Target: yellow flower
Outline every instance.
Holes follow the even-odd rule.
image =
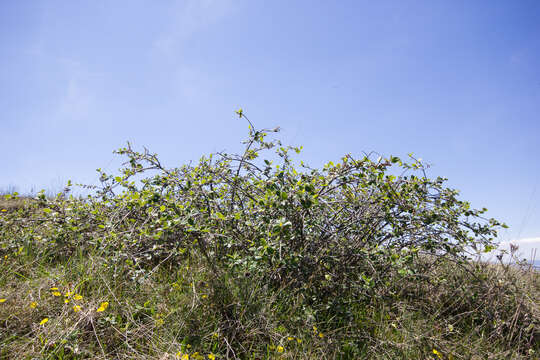
[[[0,301],[0,303],[3,303],[7,301],[7,299],[3,298],[1,298]]]
[[[83,297],[81,295],[77,294],[76,293],[73,297],[74,300],[81,300]]]
[[[208,297],[208,295],[204,294],[202,295],[202,299],[204,299]]]
[[[442,359],[443,357],[441,353],[435,349],[433,349],[433,353],[437,356],[438,359]]]
[[[65,305],[66,304],[70,302],[70,300],[66,298],[64,301]]]
[[[288,337],[287,340],[290,341],[294,340],[294,337]]]
[[[321,339],[322,337],[323,339],[324,335],[323,333],[319,333],[318,335]]]
[[[35,309],[37,306],[38,305],[37,302],[33,301],[34,302],[31,302],[29,306],[31,307],[29,308]]]
[[[108,302],[103,302],[99,305],[101,306],[95,311],[99,312],[102,312],[106,310],[109,304]]]
[[[302,341],[301,339],[297,338],[296,340],[299,345]]]
[[[53,291],[57,291],[60,290],[56,287],[51,287],[50,290]]]
[[[211,354],[208,354],[208,358],[211,360],[215,360],[216,358],[216,357],[213,353],[209,353]]]
[[[315,326],[313,326],[313,331],[316,332],[317,332],[317,327]]]
[[[189,360],[189,355],[187,354],[181,354],[183,353],[179,351],[178,353],[177,351],[176,357],[177,359],[184,360]]]
[[[40,324],[41,326],[48,322],[49,319],[47,318],[43,318],[45,319],[41,320]]]
[[[73,311],[76,312],[80,311],[81,309],[82,308],[78,305],[74,305],[73,307]]]
[[[6,209],[2,209],[1,212],[7,212],[7,210]]]
[[[74,293],[74,291],[70,291],[66,292],[64,296],[67,297],[69,297],[73,295]]]
[[[62,295],[60,292],[56,291],[55,291],[51,293],[53,294],[51,295],[58,297]]]
[[[278,346],[276,350],[278,351],[276,352],[283,353],[284,351],[284,347],[282,346]]]

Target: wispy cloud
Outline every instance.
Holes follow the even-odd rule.
[[[231,12],[234,4],[232,0],[189,0],[185,1],[177,1],[174,5],[172,11],[173,12],[172,23],[168,25],[166,30],[155,42],[155,48],[163,54],[169,55],[185,41],[199,31],[203,30]]]
[[[524,258],[528,260],[532,260],[537,252],[536,260],[540,254],[540,237],[531,237],[529,238],[524,238],[505,241],[500,242],[499,245],[498,250],[510,250],[510,244],[519,246],[516,254],[521,258]],[[492,255],[492,253],[489,254]]]
[[[68,120],[76,120],[88,115],[89,111],[94,107],[96,100],[96,92],[92,90],[92,85],[97,77],[102,77],[102,75],[92,71],[82,62],[72,58],[53,53],[49,50],[46,50],[46,44],[42,39],[38,39],[27,48],[27,53],[35,58],[40,64],[58,75],[55,80],[57,84],[61,89],[58,97],[51,99],[51,103],[54,104],[48,117],[50,125],[62,123]]]
[[[55,106],[52,110],[51,121],[57,125],[64,125],[86,121],[90,119],[94,122],[99,121],[94,116],[102,104],[103,98],[100,91],[106,79],[104,74],[93,69],[85,63],[76,59],[63,56],[53,56],[56,66],[62,68],[62,76],[59,78],[61,89],[55,101]]]
[[[510,244],[518,245],[523,244],[538,244],[536,245],[540,246],[540,237],[533,237],[529,238],[525,238],[512,240],[508,241],[504,241],[500,242],[500,245],[503,246],[507,246]]]
[[[172,92],[168,95],[189,103],[193,103],[207,96],[215,86],[215,79],[211,78],[199,63],[189,61],[189,56],[184,51],[186,43],[192,39],[196,39],[199,34],[203,33],[224,18],[231,15],[236,9],[236,0],[178,0],[172,5],[166,18],[168,22],[163,27],[163,31],[155,40],[150,54],[163,69],[167,68],[168,78]]]
[[[78,76],[71,76],[67,82],[64,94],[60,100],[58,107],[58,114],[62,117],[68,117],[75,120],[88,115],[92,107],[92,103],[94,102],[94,97],[87,87],[84,86],[84,82]]]

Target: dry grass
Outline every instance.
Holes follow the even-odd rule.
[[[528,269],[487,264],[472,264],[462,268],[443,262],[426,275],[433,280],[420,288],[413,282],[395,282],[381,296],[363,304],[351,304],[352,317],[344,326],[331,329],[305,316],[305,301],[272,294],[249,279],[232,278],[229,287],[239,292],[227,299],[219,290],[219,284],[212,283],[211,273],[203,264],[190,261],[176,267],[158,269],[150,276],[131,280],[123,266],[96,253],[86,257],[75,257],[54,263],[28,257],[23,253],[3,259],[0,266],[0,298],[6,299],[0,306],[0,359],[175,359],[187,354],[196,359],[199,354],[214,354],[220,358],[233,358],[240,347],[246,351],[240,358],[273,359],[353,359],[346,350],[364,343],[364,348],[354,350],[364,358],[384,359],[411,358],[450,359],[538,359],[540,286],[540,274]],[[223,301],[235,308],[237,327],[244,330],[231,338],[212,304]],[[97,311],[104,301],[110,304],[104,311]],[[241,292],[248,288],[252,290],[247,296]]]
[[[7,198],[4,196],[0,195],[0,211],[4,209],[8,211],[13,211],[23,208],[26,201],[32,201],[32,199],[30,198],[21,197],[13,198]]]

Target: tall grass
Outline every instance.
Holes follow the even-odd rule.
[[[189,354],[190,358],[204,358],[299,359],[319,358],[324,359],[427,359],[533,359],[538,357],[540,335],[539,330],[540,277],[538,273],[526,268],[473,262],[458,265],[443,259],[419,258],[430,271],[418,275],[427,279],[421,285],[409,277],[393,274],[387,286],[367,300],[348,299],[346,308],[315,309],[309,299],[289,291],[286,285],[279,289],[271,288],[256,275],[230,271],[218,283],[202,254],[190,256],[177,263],[158,264],[148,273],[134,265],[114,258],[100,250],[77,249],[68,256],[62,256],[61,249],[56,253],[40,253],[39,243],[48,241],[37,236],[35,243],[22,238],[20,251],[3,252],[0,264],[0,299],[6,299],[0,306],[0,359],[177,359]],[[103,302],[110,304],[104,311],[97,312]],[[222,308],[228,309],[229,317],[223,319]]]

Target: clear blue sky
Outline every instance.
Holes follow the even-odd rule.
[[[488,206],[490,215],[508,223],[512,229],[502,233],[501,240],[524,238],[527,249],[540,241],[540,1],[260,1],[253,0],[113,1],[43,1],[0,1],[0,162],[0,189],[14,184],[20,189],[60,187],[67,179],[88,183],[96,183],[95,168],[102,167],[112,171],[118,166],[110,152],[129,141],[159,153],[167,165],[174,166],[216,150],[239,151],[247,126],[233,115],[240,106],[259,127],[281,126],[284,141],[305,146],[304,159],[315,167],[348,153],[360,156],[364,150],[403,156],[410,152],[433,164],[429,175],[449,177],[449,185],[461,190],[462,197],[476,207]]]

